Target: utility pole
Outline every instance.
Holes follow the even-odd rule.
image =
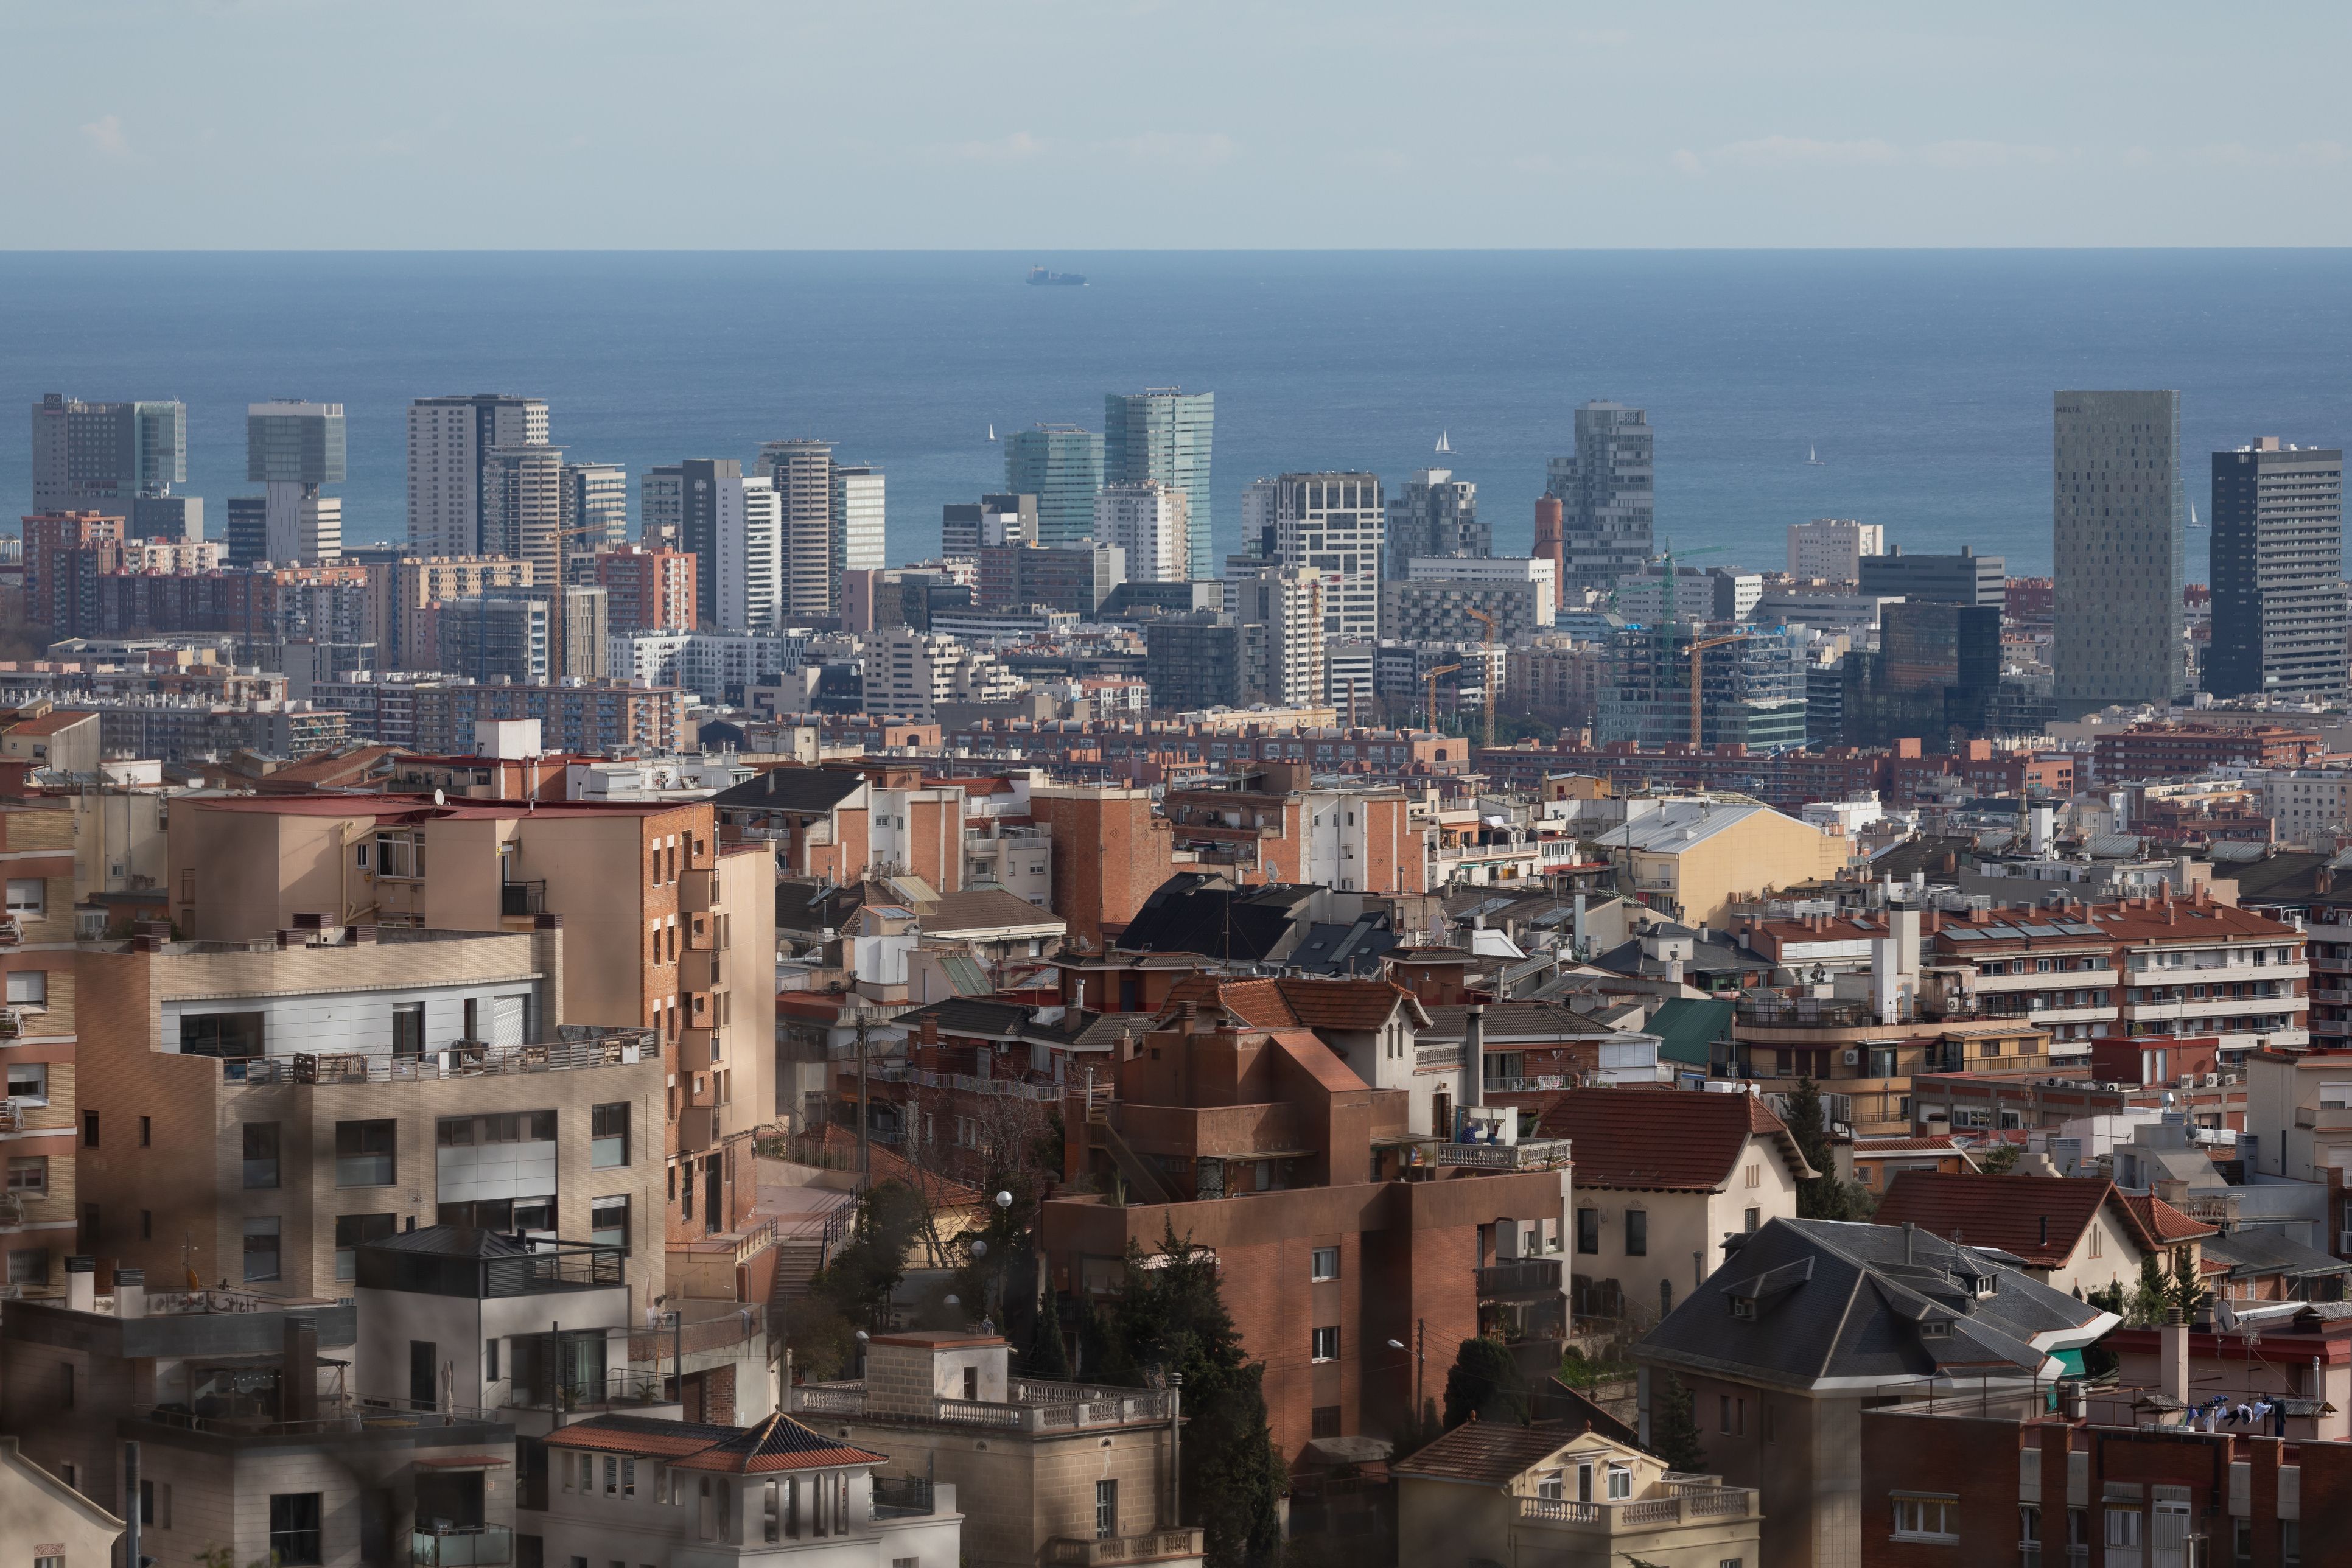
[[[856,1033],[858,1118],[857,1130],[858,1186],[861,1194],[870,1188],[869,1099],[867,1079],[867,1013],[862,998],[857,1000]]]

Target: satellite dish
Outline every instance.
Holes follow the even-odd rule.
[[[434,804],[437,808],[446,805],[444,791],[436,787],[434,792],[433,796]]]

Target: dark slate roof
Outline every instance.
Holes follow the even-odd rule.
[[[1699,1289],[1684,1300],[1636,1348],[1643,1362],[1802,1390],[1824,1384],[1857,1391],[1943,1373],[1962,1382],[1980,1377],[2022,1379],[2042,1373],[2051,1350],[2085,1344],[2114,1324],[2113,1317],[2001,1264],[1997,1254],[1953,1245],[1923,1232],[1864,1223],[1776,1219],[1745,1238]],[[1734,1316],[1735,1302],[1753,1300],[1753,1317]],[[1991,1293],[1979,1295],[1975,1281],[1990,1279]],[[2033,1346],[2036,1336],[2055,1336],[2045,1349]]]
[[[1382,958],[1398,945],[1401,940],[1385,911],[1369,912],[1351,924],[1311,923],[1302,940],[1285,957],[1285,962],[1308,974],[1322,976],[1379,976],[1382,972]]]
[[[1772,960],[1742,945],[1718,942],[1693,941],[1692,958],[1683,963],[1685,975],[1749,970],[1771,971],[1775,966]],[[1646,956],[1641,938],[1633,938],[1591,961],[1598,966],[1622,974],[1664,974],[1665,962]],[[1696,936],[1695,932],[1680,927],[1664,934]]]
[[[744,810],[764,809],[809,814],[831,811],[865,782],[864,774],[853,770],[832,768],[779,767],[766,770],[710,797],[714,807]]]
[[[1676,997],[1664,1001],[1648,1021],[1647,1031],[1660,1037],[1660,1058],[1705,1068],[1710,1064],[1712,1043],[1728,1038],[1734,1005],[1732,1002]]]
[[[2238,884],[2240,907],[2276,901],[2302,902],[2317,893],[2316,872],[2329,864],[2329,857],[2305,852],[2285,850],[2253,861],[2216,868],[2216,875],[2232,877]]]
[[[898,1016],[893,1026],[905,1027],[910,1039],[919,1035],[923,1022],[936,1018],[940,1034],[1009,1040],[1021,1037],[1029,1021],[1030,1009],[1024,1005],[980,997],[958,996],[939,1001]]]
[[[1282,945],[1317,888],[1280,884],[1235,889],[1202,872],[1179,873],[1155,889],[1117,940],[1119,948],[1132,952],[1176,952],[1248,961],[1265,961]]]
[[[1404,1459],[1391,1462],[1391,1474],[1467,1481],[1500,1487],[1578,1438],[1579,1433],[1561,1423],[1549,1422],[1528,1426],[1499,1421],[1469,1421],[1454,1428]]]
[[[2265,1227],[2252,1227],[2208,1237],[2201,1244],[2202,1258],[2210,1263],[2228,1263],[2231,1278],[2260,1277],[2276,1274],[2293,1278],[2307,1278],[2352,1272],[2352,1264],[2291,1240],[2278,1231]]]

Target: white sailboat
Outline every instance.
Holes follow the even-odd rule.
[[[1816,447],[1809,444],[1808,457],[1805,461],[1807,466],[1825,466],[1824,461],[1819,458]]]
[[[987,441],[992,443],[998,440],[992,422],[988,426]]]
[[[2199,518],[2193,501],[2189,503],[2188,528],[2196,528],[2203,526]]]
[[[1441,454],[1451,454],[1451,448],[1447,431],[1442,430],[1440,437],[1434,447],[1435,452]]]

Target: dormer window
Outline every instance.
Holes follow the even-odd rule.
[[[1919,1334],[1922,1339],[1943,1340],[1951,1338],[1952,1325],[1948,1320],[1927,1320],[1919,1323]]]
[[[1758,1317],[1758,1302],[1754,1297],[1729,1297],[1730,1312],[1735,1321],[1754,1321]]]
[[[1979,1299],[1990,1298],[1995,1294],[1997,1288],[1997,1276],[1988,1273],[1973,1280],[1973,1295]]]

